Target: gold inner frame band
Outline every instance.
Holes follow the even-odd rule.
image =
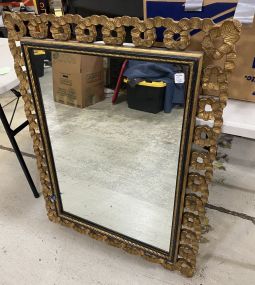
[[[53,186],[54,194],[59,197],[56,201],[58,216],[69,220],[73,222],[78,222],[82,223],[79,219],[75,219],[64,214],[59,203],[60,196],[57,192],[57,185],[56,178],[53,174],[53,170],[54,166],[52,154],[50,154],[49,141],[47,134],[45,123],[45,115],[39,102],[42,98],[39,101],[39,96],[35,81],[29,54],[29,49],[42,49],[39,41],[30,40],[25,38],[26,39],[22,39],[22,44],[27,65],[28,72],[31,83],[34,102],[36,106],[39,124],[41,128],[42,138],[43,138],[45,151],[49,167],[49,172]],[[179,59],[165,58],[164,61],[165,62],[189,65],[189,76],[186,101],[183,122],[183,127],[181,137],[179,161],[181,161],[183,157],[184,147],[184,142],[188,113],[188,108],[190,107],[191,87],[192,84],[194,71],[194,63],[191,59],[195,59],[199,60],[195,88],[199,87],[202,59],[202,53],[185,53],[185,57],[191,58],[189,61],[183,59],[183,53],[175,52],[170,54],[172,55],[179,56]],[[81,51],[74,51],[67,46],[64,48],[50,47],[57,43],[45,42],[43,43],[50,46],[42,48],[48,51],[65,52],[92,55],[124,57],[132,59],[156,61],[156,62],[162,60],[156,57],[161,55],[160,50],[151,50],[151,54],[155,55],[155,58],[149,58],[145,56],[125,55],[115,54],[113,48],[111,54],[108,50],[106,54],[102,45],[102,48],[97,45],[93,46],[101,49],[104,51],[94,52],[93,50],[87,51],[79,50]],[[176,259],[178,251],[177,247],[173,248],[173,243],[174,235],[171,235],[171,242],[169,254],[164,254],[152,250],[138,244],[137,244],[140,248],[149,252],[168,259],[174,252],[174,259]],[[180,223],[175,220],[176,212],[178,211],[182,212],[183,208],[183,202],[179,206],[175,200],[175,204],[173,216],[173,227],[177,232],[177,237],[180,230]],[[178,164],[177,183],[176,182],[177,187],[176,191],[182,196],[182,194],[186,186],[179,190],[179,181],[182,168],[180,163]],[[188,158],[187,161],[184,173],[184,179],[187,179],[189,160]],[[125,51],[138,54],[138,50],[134,48],[126,48]],[[198,95],[196,91],[192,99],[197,103]],[[190,129],[189,139],[191,141],[194,125]],[[194,116],[194,110],[196,110],[196,103],[193,103],[192,108],[193,118]],[[109,235],[109,232],[100,230],[100,232]],[[112,237],[119,238],[118,235],[110,234]],[[126,242],[126,238],[121,238],[122,242]],[[97,231],[99,229],[92,226],[90,227]],[[31,42],[37,45],[30,46]],[[176,200],[179,197],[176,194]],[[88,46],[92,49],[91,45]]]

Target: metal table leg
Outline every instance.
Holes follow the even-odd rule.
[[[31,176],[25,162],[20,150],[16,141],[15,136],[17,134],[28,125],[28,121],[25,122],[15,129],[13,131],[11,128],[6,117],[2,107],[0,103],[0,118],[2,122],[5,129],[7,135],[9,139],[17,157],[24,173],[30,186],[35,198],[39,198],[39,194],[35,186]]]

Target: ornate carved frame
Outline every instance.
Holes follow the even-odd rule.
[[[205,215],[205,205],[208,199],[208,186],[211,181],[213,173],[213,162],[216,158],[217,146],[217,139],[221,131],[223,110],[226,105],[228,96],[228,85],[229,75],[235,66],[234,61],[236,57],[235,45],[239,38],[241,27],[239,22],[230,20],[218,25],[214,24],[212,20],[195,18],[181,20],[177,23],[171,19],[158,17],[142,21],[138,18],[125,16],[114,18],[108,18],[104,16],[94,16],[83,18],[78,15],[66,15],[58,17],[45,14],[37,15],[22,13],[5,13],[4,22],[8,30],[9,46],[14,59],[14,64],[17,76],[20,81],[20,90],[24,103],[25,112],[29,123],[29,128],[32,139],[45,200],[49,220],[65,225],[99,240],[103,240],[109,244],[123,249],[130,253],[142,256],[150,261],[160,264],[170,270],[178,270],[183,274],[190,277],[194,275],[196,264],[196,257],[203,229],[207,224],[207,219]],[[74,44],[78,42],[83,43],[93,43],[101,32],[105,45],[122,46],[126,39],[126,28],[131,28],[132,41],[135,46],[141,48],[150,48],[156,45],[156,30],[159,26],[165,28],[163,43],[165,48],[173,50],[187,50],[193,39],[190,35],[191,30],[199,30],[203,35],[199,49],[204,51],[204,59],[201,84],[196,116],[203,123],[195,125],[192,142],[192,148],[189,165],[180,230],[180,236],[177,260],[173,263],[152,251],[148,252],[130,242],[107,235],[91,227],[62,218],[57,213],[55,197],[52,189],[47,161],[41,133],[38,124],[38,118],[35,111],[36,107],[32,98],[28,77],[21,48],[16,42],[25,37],[37,39],[49,39],[68,42]]]

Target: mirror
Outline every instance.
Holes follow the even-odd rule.
[[[235,46],[240,36],[241,26],[237,20],[227,20],[216,24],[210,19],[189,18],[178,21],[168,18],[157,17],[143,20],[126,16],[111,18],[99,14],[83,18],[78,15],[34,15],[30,13],[4,13],[4,23],[8,30],[8,41],[15,63],[15,70],[20,82],[20,92],[22,96],[41,180],[42,190],[49,220],[63,225],[158,264],[169,270],[177,270],[189,277],[194,275],[201,234],[206,222],[205,209],[209,193],[208,186],[213,178],[213,163],[216,158],[217,140],[221,132],[223,110],[227,103],[229,75],[235,66],[236,51]],[[67,97],[64,88],[60,88],[57,100],[51,76],[57,75],[52,64],[53,52],[102,57],[104,70],[111,59],[128,60],[129,64],[144,62],[146,66],[129,70],[129,74],[124,74],[127,68],[112,68],[110,77],[104,71],[103,82],[97,71],[82,79],[76,74],[71,81],[91,82],[86,92],[75,82],[75,89],[87,94],[88,101],[75,100],[75,93],[70,88]],[[148,67],[151,62],[176,65],[175,84],[182,84],[183,102],[165,101],[173,92],[162,92],[172,77],[144,80],[143,76],[137,77],[138,69],[143,73],[156,70]],[[45,79],[39,76],[41,61],[34,58],[51,53],[51,59],[46,58]],[[62,84],[70,85],[71,68],[59,69],[63,76],[58,77]],[[114,89],[121,69],[124,76],[118,82],[118,92],[113,96],[109,89]],[[156,42],[158,28],[163,31],[163,43]],[[115,77],[114,87],[106,79]],[[92,57],[85,66],[93,66]],[[71,98],[76,106],[67,106]],[[78,104],[86,104],[85,108],[77,109]],[[101,79],[100,85],[92,85]],[[79,73],[84,69],[79,64]],[[69,175],[72,182],[66,180]]]
[[[44,108],[59,186],[63,211],[92,222],[113,231],[165,251],[169,251],[177,176],[177,172],[186,92],[186,85],[185,78],[189,78],[189,66],[182,64],[176,64],[137,60],[129,60],[126,64],[124,58],[114,58],[58,52],[46,53],[52,60],[51,65],[44,69],[44,76],[38,77],[43,100]],[[116,76],[112,76],[113,68],[119,74],[124,63],[126,66],[121,81],[118,99],[112,104],[113,90],[105,87],[109,85],[116,86]],[[34,65],[38,67],[38,57],[34,56]],[[175,83],[176,74],[184,78],[179,78],[180,83]]]
[[[95,55],[91,52],[75,52],[64,49],[29,48],[28,54],[35,85],[36,100],[40,102],[38,111],[44,117],[41,126],[47,134],[46,143],[50,148],[49,163],[53,169],[52,178],[55,182],[60,211],[69,216],[104,230],[165,254],[174,256],[174,246],[178,233],[177,219],[181,209],[176,203],[180,199],[183,188],[183,178],[187,172],[185,156],[189,153],[184,154],[192,129],[189,118],[193,115],[196,98],[195,88],[200,75],[198,70],[202,57],[201,52],[187,57],[166,54],[163,63],[158,50],[152,54],[137,54],[137,49],[127,46],[128,54],[114,54],[114,50],[103,52]],[[94,48],[101,48],[103,44],[97,43]]]

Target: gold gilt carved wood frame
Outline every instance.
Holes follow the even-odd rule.
[[[20,90],[24,103],[25,112],[28,120],[30,133],[33,140],[34,151],[36,155],[38,168],[49,219],[58,223],[63,224],[98,240],[102,240],[111,245],[121,248],[130,253],[139,255],[150,261],[160,264],[170,270],[178,270],[186,276],[192,276],[195,271],[197,254],[203,228],[207,223],[205,215],[205,205],[208,199],[208,186],[211,181],[213,173],[213,162],[216,158],[217,146],[217,139],[221,131],[223,110],[226,105],[228,97],[228,87],[229,75],[235,66],[234,62],[236,57],[235,45],[239,38],[241,29],[240,22],[229,20],[217,25],[212,20],[195,18],[181,20],[177,22],[169,18],[158,17],[142,21],[138,18],[125,16],[113,18],[108,18],[104,16],[92,16],[83,18],[78,15],[65,15],[60,17],[45,14],[37,15],[22,13],[5,13],[4,22],[8,30],[9,46],[14,59],[14,63],[17,76],[20,81]],[[185,193],[177,260],[174,264],[158,255],[143,250],[142,248],[96,231],[91,227],[86,227],[82,224],[76,223],[58,216],[55,201],[53,197],[46,158],[33,102],[27,74],[21,49],[15,42],[26,36],[36,39],[51,39],[59,41],[65,41],[85,43],[93,43],[101,33],[105,45],[122,46],[126,39],[126,29],[131,27],[131,40],[136,47],[149,48],[156,45],[156,30],[159,26],[165,28],[163,44],[166,49],[177,50],[187,50],[192,43],[193,39],[190,35],[191,30],[199,30],[202,36],[199,50],[204,50],[204,61],[196,117],[203,123],[195,126],[193,136],[188,178]]]

